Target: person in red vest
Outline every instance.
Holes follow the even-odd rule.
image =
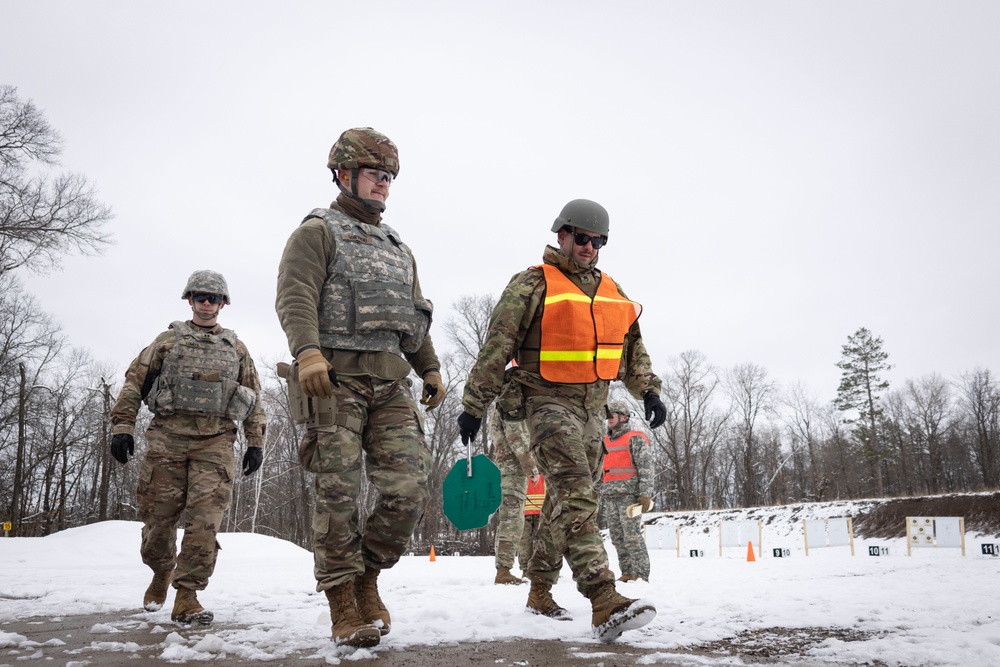
[[[604,472],[601,496],[612,542],[617,552],[622,582],[649,579],[650,562],[644,537],[641,514],[629,517],[627,513],[630,506],[639,505],[643,514],[652,508],[653,474],[653,460],[647,436],[641,432],[630,428],[630,407],[623,400],[609,404],[608,433],[604,439],[606,452],[603,465]]]
[[[518,560],[522,571],[526,571],[534,550],[533,541],[541,521],[541,513],[545,496],[545,484],[544,477],[540,474],[529,476],[524,507],[524,523],[518,551]]]
[[[624,632],[647,625],[657,613],[649,601],[630,599],[618,593],[597,522],[599,498],[596,485],[601,479],[607,401],[610,382],[619,379],[634,398],[642,400],[651,428],[659,427],[666,420],[666,408],[660,397],[661,384],[644,345],[638,323],[641,305],[629,299],[610,276],[596,268],[599,252],[608,242],[609,218],[607,210],[596,202],[580,198],[565,205],[553,224],[557,245],[545,248],[541,264],[516,273],[499,298],[477,358],[466,382],[458,424],[463,444],[474,441],[486,411],[505,383],[518,389],[529,430],[531,448],[549,491],[543,504],[542,519],[527,574],[530,583],[527,610],[564,621],[570,614],[552,598],[551,587],[557,582],[564,557],[569,564],[578,590],[592,602],[592,633],[602,642],[613,641]],[[519,365],[505,373],[510,358],[516,358]]]

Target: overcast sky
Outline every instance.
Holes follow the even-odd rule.
[[[60,273],[22,278],[75,343],[120,370],[171,321],[191,314],[179,297],[190,271],[209,267],[226,275],[234,299],[220,320],[244,338],[259,364],[290,356],[273,307],[278,260],[289,234],[312,208],[326,206],[337,194],[325,165],[329,148],[344,128],[371,125],[397,142],[402,167],[384,215],[416,253],[423,290],[436,305],[434,334],[439,350],[447,346],[442,325],[459,296],[500,293],[513,273],[539,261],[554,217],[569,199],[598,200],[611,212],[610,240],[598,264],[646,307],[640,323],[657,372],[685,350],[699,350],[721,368],[752,361],[784,385],[799,381],[824,402],[835,395],[841,346],[862,325],[884,339],[894,385],[935,372],[951,379],[980,365],[1000,374],[996,297],[1000,232],[1000,3],[990,1],[684,2],[268,2],[35,1],[2,3],[0,79],[36,104],[65,138],[64,168],[85,174],[117,215],[109,227],[117,243],[99,258],[71,258]]]

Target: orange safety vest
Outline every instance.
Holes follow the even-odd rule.
[[[648,438],[640,431],[633,430],[625,433],[612,441],[609,436],[605,435],[604,441],[607,452],[603,464],[605,482],[631,479],[637,475],[638,471],[633,462],[628,441],[634,436],[639,434],[648,445]]]
[[[539,474],[538,482],[532,482],[531,477],[528,478],[527,499],[524,508],[524,514],[527,516],[540,514],[545,495],[545,484],[544,477]]]
[[[560,383],[592,383],[598,380],[615,380],[618,375],[626,335],[641,313],[642,306],[623,297],[619,292],[616,283],[606,274],[602,274],[594,299],[585,294],[555,266],[542,264],[546,288],[540,327],[539,374],[548,381]]]

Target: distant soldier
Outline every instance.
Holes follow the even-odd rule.
[[[421,292],[414,255],[395,229],[382,220],[387,198],[400,167],[396,145],[387,136],[366,127],[345,130],[331,148],[327,162],[340,193],[330,207],[313,209],[289,236],[278,269],[276,310],[297,366],[297,381],[317,416],[300,443],[300,463],[315,476],[316,505],[313,520],[314,576],[330,607],[332,640],[339,646],[372,647],[391,629],[391,618],[376,586],[380,573],[394,566],[407,547],[430,496],[427,482],[431,457],[425,442],[422,416],[411,393],[411,370],[423,380],[421,403],[430,411],[444,400],[446,391],[429,331],[433,307]],[[364,473],[378,493],[378,501],[362,530],[359,521],[359,501]]]
[[[522,572],[526,572],[534,550],[533,541],[541,523],[541,513],[545,497],[545,486],[544,477],[539,473],[528,478],[526,499],[524,507],[524,523],[518,551],[518,559]]]
[[[501,472],[501,485],[502,499],[498,514],[495,542],[495,563],[496,569],[495,584],[522,584],[526,581],[512,574],[510,570],[518,556],[525,519],[526,490],[529,477],[537,477],[539,473],[534,457],[531,453],[527,427],[524,419],[505,421],[499,406],[492,411],[490,423],[490,433],[494,448],[494,460]],[[522,573],[526,570],[527,559],[521,557]]]
[[[134,432],[137,413],[143,400],[154,416],[145,433],[148,447],[139,475],[137,502],[143,524],[140,557],[155,573],[142,601],[148,611],[158,610],[165,601],[171,580],[176,591],[171,619],[182,624],[210,624],[214,614],[201,607],[195,592],[205,589],[214,570],[219,548],[216,535],[231,501],[235,461],[233,447],[241,421],[248,445],[242,461],[243,475],[251,475],[262,465],[266,417],[260,401],[259,377],[248,350],[235,333],[216,324],[220,311],[231,302],[228,286],[220,273],[203,270],[192,273],[181,295],[192,308],[192,319],[174,322],[134,359],[127,370],[125,381],[111,413],[112,434],[111,450],[114,458],[124,465],[134,452]],[[176,549],[176,530],[183,514],[185,530],[179,555]]]
[[[603,464],[604,474],[601,494],[612,543],[617,551],[621,574],[619,581],[626,582],[638,579],[648,581],[650,568],[649,557],[643,533],[641,513],[629,518],[627,511],[630,506],[639,505],[642,513],[648,512],[652,508],[653,474],[653,460],[647,436],[642,432],[631,429],[629,423],[631,410],[626,402],[617,401],[609,404],[608,433],[604,438],[606,453]]]
[[[608,240],[609,218],[606,209],[592,201],[580,199],[566,203],[552,227],[558,245],[545,248],[542,264],[522,271],[512,278],[496,304],[482,348],[466,383],[458,424],[463,443],[476,438],[485,411],[505,383],[521,389],[533,453],[549,489],[543,508],[543,519],[527,575],[531,583],[527,606],[532,612],[565,619],[569,613],[555,602],[550,592],[566,557],[579,591],[591,601],[593,633],[602,641],[612,641],[625,631],[647,625],[655,616],[655,607],[649,603],[619,595],[596,520],[599,498],[594,484],[600,481],[609,382],[621,379],[632,396],[642,399],[651,428],[661,426],[667,411],[659,396],[661,381],[653,371],[637,322],[642,307],[629,299],[609,276],[596,268],[598,253]],[[515,357],[519,365],[505,374],[506,364]]]

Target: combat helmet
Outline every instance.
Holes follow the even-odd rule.
[[[631,413],[631,408],[625,401],[614,401],[608,404],[608,409],[609,415],[614,414],[618,414],[624,416],[627,420]]]
[[[379,214],[385,210],[385,204],[379,200],[361,198],[358,193],[358,177],[360,168],[370,168],[383,170],[392,174],[394,179],[399,172],[398,150],[394,143],[386,136],[369,127],[347,129],[343,132],[331,148],[328,159],[328,166],[334,174],[334,180],[342,193],[361,202],[366,211],[373,214]],[[336,176],[338,170],[349,170],[351,174],[351,190],[347,190]]]
[[[343,132],[331,148],[328,159],[328,167],[332,170],[352,170],[364,167],[384,170],[396,177],[399,172],[398,150],[395,144],[386,136],[369,127],[347,129]]]
[[[230,304],[231,302],[227,283],[225,279],[220,273],[209,270],[196,270],[189,277],[181,297],[183,300],[187,300],[192,293],[198,292],[212,294],[219,294],[223,296],[225,304]]]
[[[553,224],[551,231],[557,232],[565,226],[574,227],[607,237],[609,229],[609,216],[607,210],[598,203],[585,199],[575,199],[565,205]]]

